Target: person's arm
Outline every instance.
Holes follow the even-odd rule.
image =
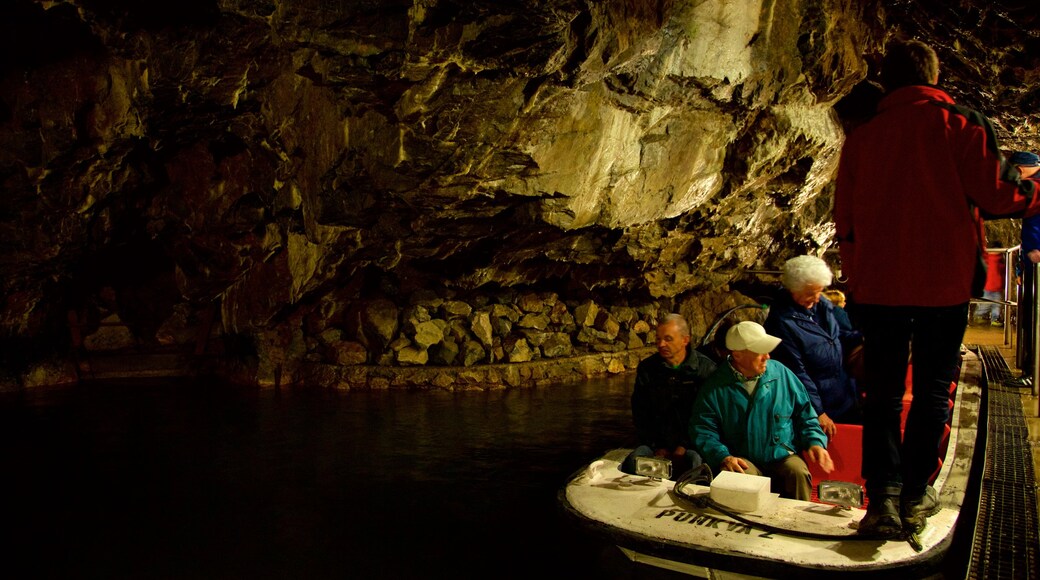
[[[1040,263],[1040,216],[1033,216],[1022,219],[1021,244],[1021,250],[1029,261],[1033,263]],[[1016,270],[1020,268],[1021,262],[1016,264]]]
[[[695,367],[692,384],[694,401],[708,378],[716,371],[717,365],[708,357],[702,353],[690,348],[690,355],[694,360],[690,361]],[[678,444],[671,450],[674,455],[679,456],[683,455],[687,449],[695,449],[688,426],[690,426],[688,420],[686,427],[678,438]],[[692,404],[689,410],[692,415]]]
[[[826,473],[831,473],[834,468],[833,461],[828,452],[825,448],[817,445],[813,445],[807,450],[807,454],[810,460],[817,465]]]
[[[862,332],[853,328],[846,310],[835,307],[828,312],[828,314],[837,330],[838,337],[843,349],[848,349],[858,345],[863,342]]]
[[[792,322],[785,320],[771,322],[767,320],[766,332],[782,339],[780,343],[770,354],[771,358],[779,362],[798,377],[809,397],[811,403],[818,415],[823,414],[823,407],[817,384],[808,374],[799,345],[800,341],[791,330]]]
[[[787,377],[791,390],[792,404],[792,416],[793,426],[798,438],[799,449],[808,451],[814,446],[827,447],[828,437],[825,433],[817,414],[804,390],[799,388],[798,379],[793,373],[789,373]]]
[[[706,463],[713,468],[722,465],[723,461],[731,454],[728,448],[721,440],[722,421],[718,408],[718,404],[712,393],[702,391],[697,397],[691,414],[690,427],[690,434],[694,448],[702,457]]]
[[[1037,182],[1027,179],[1022,179],[1017,168],[1007,162],[1000,152],[996,133],[990,120],[977,111],[954,105],[942,104],[953,113],[948,134],[953,141],[953,154],[961,156],[957,161],[958,172],[967,195],[973,203],[989,216],[1002,217],[1024,217],[1040,214],[1040,197]]]
[[[652,446],[656,444],[652,404],[649,392],[650,388],[650,378],[644,369],[638,369],[631,398],[632,416],[638,444]]]

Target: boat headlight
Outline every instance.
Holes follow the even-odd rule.
[[[655,479],[670,479],[672,471],[672,462],[668,459],[657,457],[636,457],[636,474]]]
[[[862,506],[864,501],[864,491],[862,486],[854,483],[832,480],[826,480],[820,482],[818,486],[818,497],[820,502],[850,508],[857,508]]]

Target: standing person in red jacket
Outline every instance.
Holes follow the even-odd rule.
[[[922,42],[890,42],[881,66],[881,80],[886,92],[873,119],[853,130],[844,144],[838,173],[834,212],[843,270],[848,275],[850,300],[856,301],[865,344],[866,388],[863,440],[863,471],[870,505],[859,527],[860,534],[895,538],[905,529],[918,532],[926,525],[926,518],[942,509],[935,490],[928,484],[948,414],[948,390],[958,365],[980,242],[985,248],[984,233],[977,208],[995,216],[1020,216],[1040,211],[1035,182],[1020,180],[1018,171],[1003,161],[991,122],[982,114],[955,104],[948,94],[936,87],[939,69],[936,53]],[[901,444],[899,418],[910,350],[913,354],[913,400]]]

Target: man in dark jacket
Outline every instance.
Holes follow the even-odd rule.
[[[717,365],[690,346],[690,334],[687,322],[679,314],[668,314],[656,328],[657,353],[642,361],[638,366],[631,400],[633,419],[637,433],[638,447],[622,462],[621,471],[635,475],[636,458],[652,456],[668,458],[673,462],[673,474],[701,465],[701,457],[692,448],[689,433],[690,414],[699,388],[707,377],[715,371]]]
[[[858,530],[870,536],[893,537],[906,530],[921,531],[928,517],[942,509],[935,490],[929,485],[948,414],[948,389],[957,369],[979,249],[986,247],[977,207],[991,215],[1020,217],[1040,211],[1035,182],[1021,179],[1018,171],[1003,160],[991,122],[979,113],[956,105],[948,94],[934,86],[938,81],[938,59],[933,49],[918,41],[890,43],[881,65],[881,79],[886,91],[876,116],[850,133],[844,145],[838,171],[834,213],[843,269],[849,280],[850,300],[855,301],[864,338],[866,369],[862,467],[870,506]],[[913,398],[901,444],[899,416],[911,350]]]

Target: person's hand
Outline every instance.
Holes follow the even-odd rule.
[[[835,436],[837,431],[836,424],[829,417],[825,412],[818,417],[821,427],[830,440]]]
[[[671,454],[673,460],[679,460],[684,459],[687,451],[685,447],[680,445],[673,450]]]
[[[655,456],[658,457],[668,457],[670,454],[668,449],[664,448],[659,448],[655,450]]]
[[[730,471],[740,473],[745,473],[745,471],[749,466],[748,462],[742,458],[731,456],[726,456],[721,463],[721,469],[725,471]]]
[[[1040,249],[1035,249],[1028,252],[1027,255],[1029,259],[1032,263],[1040,263]]]
[[[831,473],[834,469],[833,461],[827,450],[821,446],[815,445],[810,447],[807,453],[810,460],[816,464],[826,473]]]

